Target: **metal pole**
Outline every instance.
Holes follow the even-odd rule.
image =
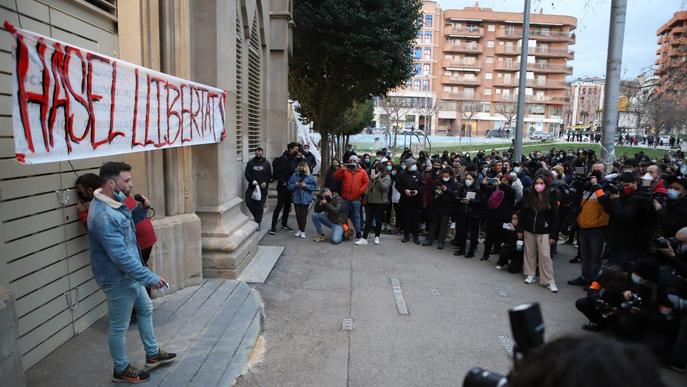
[[[518,90],[517,113],[515,136],[514,162],[520,162],[522,155],[522,150],[523,132],[525,109],[526,85],[528,47],[530,16],[530,0],[525,0],[524,3],[523,28],[521,47],[520,66]]]
[[[605,85],[604,96],[603,126],[601,152],[601,160],[607,165],[607,169],[611,167],[615,158],[614,147],[615,137],[618,121],[618,113],[617,102],[619,95],[620,81],[624,35],[627,0],[612,0],[611,9]]]

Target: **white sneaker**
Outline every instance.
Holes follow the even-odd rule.
[[[494,267],[498,270],[500,270],[504,269],[504,266],[502,265],[496,265],[496,267]]]
[[[367,239],[361,238],[357,241],[353,243],[356,245],[367,245],[368,243]]]
[[[296,237],[300,237],[301,235],[301,231],[297,231],[294,235]]]
[[[527,284],[533,284],[535,281],[535,276],[527,276],[527,278],[523,281]]]
[[[546,288],[553,293],[557,293],[558,291],[558,289],[555,283],[550,283],[546,285]]]
[[[376,236],[374,239],[374,243],[375,245],[379,245],[380,243],[380,238]]]
[[[300,235],[301,238],[304,239],[306,238],[306,236],[305,232],[301,232]]]

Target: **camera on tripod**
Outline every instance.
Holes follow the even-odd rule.
[[[544,334],[545,328],[539,303],[526,303],[514,307],[509,310],[509,318],[515,344],[513,348],[513,354],[514,368],[517,368],[519,363],[526,355],[544,344]],[[508,386],[508,381],[507,376],[486,370],[480,367],[474,367],[466,375],[463,382],[463,387],[503,387]]]

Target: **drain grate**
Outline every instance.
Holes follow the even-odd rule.
[[[511,339],[507,336],[497,336],[497,338],[506,351],[506,352],[512,359],[513,355],[513,343]]]
[[[342,324],[342,330],[347,331],[352,331],[353,329],[353,319],[349,318],[345,318],[347,319],[343,319]]]
[[[399,315],[407,315],[409,314],[407,306],[404,299],[402,290],[400,284],[400,280],[397,278],[391,278],[390,281],[391,281],[392,289]]]

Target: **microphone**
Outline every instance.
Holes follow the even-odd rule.
[[[145,199],[139,194],[135,194],[134,197],[134,199],[143,205],[145,203]]]

